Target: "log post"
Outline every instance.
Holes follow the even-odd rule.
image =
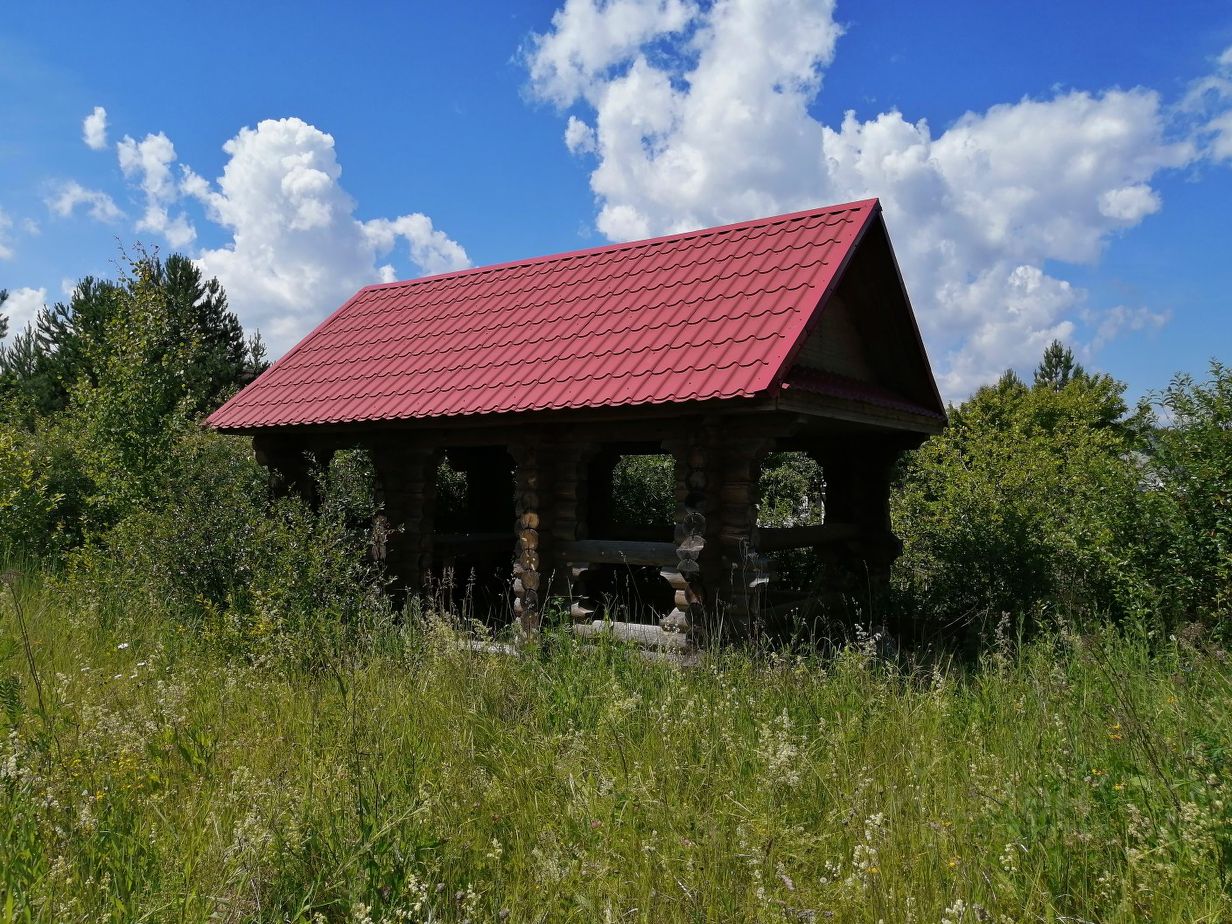
[[[674,536],[677,558],[676,566],[662,568],[661,575],[674,590],[674,609],[659,622],[664,630],[684,633],[700,643],[707,630],[707,619],[714,620],[721,572],[721,551],[718,544],[719,481],[716,466],[717,435],[709,427],[698,425],[691,436],[685,439],[664,441],[663,447],[675,460],[675,491],[677,506]]]
[[[422,588],[430,577],[433,546],[433,518],[436,496],[436,472],[440,462],[440,451],[433,447],[383,442],[370,450],[374,468],[377,511],[374,521],[372,551],[374,559],[384,562],[400,588],[406,590]]]
[[[599,451],[599,445],[592,443],[567,443],[554,449],[555,473],[553,488],[554,512],[552,530],[553,547],[563,552],[572,542],[589,538],[592,513],[590,503],[591,498],[590,481],[592,462]],[[572,561],[556,555],[553,563],[557,569],[557,583],[560,590],[571,600],[570,615],[575,622],[591,622],[596,608],[586,594],[586,574],[592,563],[588,561]]]
[[[551,460],[545,456],[549,451],[538,434],[530,434],[527,442],[509,447],[516,464],[515,481],[515,533],[517,542],[513,566],[514,613],[524,634],[537,632],[541,622],[542,594],[546,593],[548,576],[544,574],[545,562],[550,562],[551,542],[554,527],[551,515]]]
[[[724,586],[726,601],[725,622],[731,633],[739,638],[752,632],[762,592],[768,582],[765,563],[758,550],[757,512],[761,463],[772,444],[770,440],[759,437],[748,437],[742,440],[731,441],[724,448],[721,461],[720,516],[720,540],[723,558]]]

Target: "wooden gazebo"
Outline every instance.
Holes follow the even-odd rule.
[[[364,288],[208,420],[222,432],[251,435],[258,458],[285,489],[312,495],[311,465],[344,448],[364,447],[372,457],[382,518],[376,552],[407,588],[415,589],[443,562],[454,560],[503,573],[513,612],[525,631],[535,630],[548,595],[566,598],[580,633],[596,631],[599,603],[588,590],[588,580],[604,567],[654,567],[671,587],[657,622],[615,628],[656,645],[686,645],[720,624],[736,633],[745,632],[772,598],[765,553],[812,546],[845,565],[871,594],[884,585],[901,546],[892,534],[888,504],[891,470],[898,456],[944,426],[944,412],[876,199],[702,230]],[[804,450],[823,466],[826,486],[824,524],[757,529],[758,466],[768,451]],[[614,527],[610,515],[612,470],[621,455],[654,452],[674,456],[677,510],[674,529],[641,531]],[[471,485],[467,511],[447,535],[434,529],[437,466],[445,451]]]

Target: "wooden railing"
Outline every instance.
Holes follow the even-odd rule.
[[[676,544],[669,542],[653,542],[603,539],[588,539],[561,543],[558,547],[559,555],[567,562],[585,562],[593,564],[622,564],[666,567],[675,567],[678,559]]]
[[[824,524],[787,527],[762,527],[757,530],[757,546],[759,551],[768,552],[807,547],[847,541],[869,537],[869,534],[856,525],[840,523],[822,523]]]

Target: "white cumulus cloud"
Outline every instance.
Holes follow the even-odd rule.
[[[196,237],[196,230],[183,212],[172,215],[167,207],[179,198],[180,192],[172,167],[177,159],[175,147],[163,132],[148,134],[140,143],[127,135],[116,145],[120,168],[126,177],[137,181],[145,195],[146,209],[136,225],[137,231],[146,230],[161,235],[174,247],[179,248],[191,243]]]
[[[90,217],[101,222],[111,222],[123,217],[123,213],[107,193],[86,188],[76,181],[68,181],[60,184],[55,195],[47,199],[46,203],[52,212],[62,217],[68,217],[74,214],[78,206],[85,206]]]
[[[230,244],[201,251],[196,257],[205,274],[217,276],[226,288],[231,304],[247,327],[260,327],[275,356],[282,352],[363,285],[395,276],[392,267],[376,263],[402,240],[410,261],[427,274],[469,266],[465,249],[434,226],[430,218],[419,213],[364,221],[355,218],[356,204],[340,183],[342,173],[332,136],[297,118],[261,121],[255,128],[244,128],[222,148],[229,157],[221,176],[213,183],[186,168],[178,190],[204,204],[208,218],[232,234]]]
[[[878,195],[944,392],[956,399],[1010,365],[1032,362],[1051,338],[1074,336],[1077,321],[1091,315],[1083,292],[1052,273],[1051,264],[1096,261],[1111,236],[1142,221],[1163,205],[1152,183],[1161,173],[1232,148],[1232,137],[1216,131],[1232,116],[1215,106],[1204,145],[1195,131],[1174,132],[1169,107],[1150,89],[1059,92],[970,112],[942,131],[892,110],[864,120],[850,111],[838,126],[824,124],[809,113],[841,35],[832,0],[719,0],[711,5],[624,0],[566,0],[544,34],[533,37],[525,50],[531,93],[570,112],[564,141],[573,153],[594,158],[590,180],[597,202],[596,227],[611,240],[630,239]],[[1095,325],[1101,337],[1136,326],[1125,315]],[[1200,91],[1208,102],[1222,93],[1223,83]]]
[[[9,336],[24,329],[27,324],[34,320],[40,310],[45,306],[47,293],[45,288],[24,287],[10,290],[9,295],[0,310],[9,320]]]
[[[561,105],[566,105],[596,86],[609,72],[639,50],[643,44],[662,35],[681,32],[697,15],[697,6],[685,0],[585,0],[567,3],[553,15],[551,30],[544,34],[532,36],[527,53],[531,73],[537,92]]]
[[[84,143],[93,150],[104,150],[107,146],[107,116],[106,109],[101,106],[95,106],[90,114],[83,119],[82,134]]]
[[[567,124],[564,137],[567,148],[573,153],[577,154],[586,153],[595,153],[597,146],[597,141],[594,130],[590,125],[575,116],[570,115]]]

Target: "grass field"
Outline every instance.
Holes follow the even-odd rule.
[[[876,657],[873,639],[826,658],[728,651],[691,670],[649,662],[618,646],[584,648],[552,635],[523,659],[462,652],[444,627],[425,619],[377,629],[314,673],[272,654],[259,663],[224,656],[208,636],[165,621],[150,609],[27,579],[0,603],[0,919],[7,921],[918,921],[1224,921],[1232,919],[1232,775],[1232,663],[1208,641],[1057,632],[1021,647],[1004,643],[974,667],[890,664]]]

